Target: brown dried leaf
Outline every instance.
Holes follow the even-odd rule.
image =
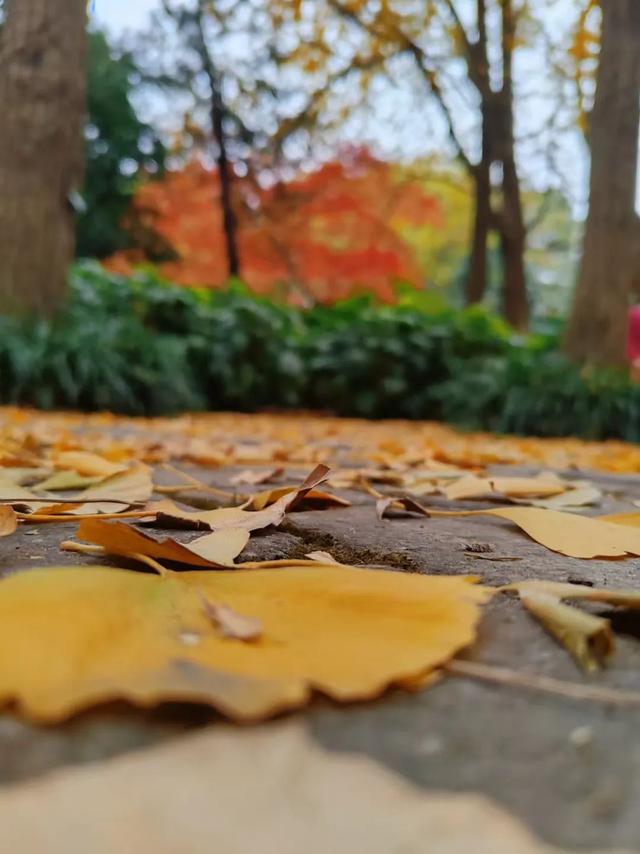
[[[18,522],[18,517],[12,508],[8,506],[0,506],[0,537],[2,537],[10,535],[16,531]]]
[[[227,531],[219,531],[197,539],[188,545],[183,545],[170,538],[159,541],[124,523],[116,522],[104,522],[97,519],[82,519],[78,531],[78,539],[101,546],[106,552],[135,558],[136,555],[143,555],[154,559],[180,563],[209,568],[234,566],[233,561],[245,547],[249,539],[249,534],[246,530],[239,528]]]
[[[520,601],[571,654],[579,665],[589,671],[597,670],[611,657],[615,649],[615,641],[608,619],[586,613],[563,603],[558,598],[547,593],[524,589],[519,589]]]
[[[155,506],[156,522],[159,526],[186,528],[201,530],[227,530],[237,528],[242,528],[248,531],[261,529],[270,525],[278,525],[297,499],[305,495],[317,485],[326,479],[328,468],[319,464],[299,487],[290,489],[273,503],[260,510],[251,511],[244,509],[245,505],[240,507],[222,508],[204,511],[184,511],[171,501],[160,502]]]
[[[260,485],[269,483],[284,475],[285,469],[281,467],[264,471],[246,470],[232,477],[229,482],[233,485]]]
[[[256,618],[241,615],[225,604],[211,602],[203,596],[203,605],[205,612],[220,632],[223,637],[245,641],[246,642],[256,640],[262,635],[263,629],[262,621]]]
[[[142,463],[136,463],[129,468],[106,478],[96,485],[87,489],[76,498],[78,502],[92,502],[86,505],[81,504],[74,510],[69,511],[71,515],[81,515],[101,513],[112,513],[126,510],[134,504],[146,502],[151,497],[153,490],[152,474],[150,467]]]

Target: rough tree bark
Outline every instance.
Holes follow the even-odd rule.
[[[503,309],[505,318],[517,329],[526,330],[528,323],[528,306],[524,258],[526,243],[526,232],[515,156],[513,96],[513,54],[516,38],[516,22],[511,0],[501,0],[503,82],[496,99],[498,118],[495,126],[499,136],[496,142],[496,151],[502,166],[502,208],[499,219],[499,229],[504,280],[503,285]]]
[[[590,199],[581,264],[565,341],[566,352],[577,362],[605,365],[624,364],[627,314],[631,292],[638,273],[640,230],[634,207],[638,156],[638,131],[640,120],[640,3],[636,0],[605,0],[602,4],[603,19],[600,57],[595,101],[590,120],[588,139],[591,155]]]
[[[467,61],[470,79],[479,93],[481,104],[481,117],[482,149],[480,162],[469,166],[474,185],[475,206],[466,297],[468,305],[482,300],[486,290],[488,273],[488,241],[491,233],[497,232],[499,238],[503,277],[503,315],[517,329],[526,329],[528,322],[528,311],[524,259],[526,235],[514,149],[514,125],[512,67],[516,21],[511,0],[501,0],[503,81],[499,90],[492,89],[489,74],[486,0],[476,0],[477,40],[467,44]],[[497,210],[494,202],[490,176],[493,163],[501,165],[501,206]]]
[[[2,129],[0,133],[0,311],[29,311],[48,313],[54,309],[64,291],[68,266],[73,259],[74,241],[74,218],[68,195],[81,186],[83,162],[83,125],[85,116],[86,58],[86,0],[6,0],[4,5],[5,19],[0,37],[0,103],[2,107]]]
[[[206,41],[203,18],[204,14],[204,4],[200,2],[196,11],[198,39],[200,56],[210,89],[210,106],[211,128],[217,149],[216,158],[220,183],[220,201],[222,210],[227,260],[227,270],[230,277],[240,277],[240,259],[237,238],[237,223],[233,208],[232,191],[232,176],[227,149],[227,138],[224,127],[225,107],[221,91],[221,81]]]

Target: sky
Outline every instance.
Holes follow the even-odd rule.
[[[374,108],[354,119],[345,129],[346,134],[359,141],[366,141],[382,154],[393,157],[398,150],[403,158],[408,160],[441,150],[446,144],[446,129],[436,130],[441,120],[438,114],[421,103],[419,109],[410,103],[413,96],[397,88],[376,99]],[[580,218],[586,213],[587,169],[586,149],[578,134],[568,139],[559,155],[560,177],[547,171],[544,162],[535,163],[529,179],[535,189],[542,190],[554,185],[568,193],[575,214]],[[144,28],[152,10],[158,6],[158,0],[94,0],[94,17],[98,25],[106,28],[117,38],[128,32]],[[393,118],[409,116],[409,125],[399,140],[397,132],[389,131],[394,124]],[[528,115],[544,117],[550,107],[542,98]],[[563,0],[558,0],[556,12],[562,12]],[[640,212],[640,173],[638,187],[638,208]],[[576,0],[567,0],[567,12]]]
[[[114,34],[119,35],[128,29],[134,30],[143,27],[151,10],[157,6],[157,0],[94,0],[94,17],[97,23],[110,29]]]

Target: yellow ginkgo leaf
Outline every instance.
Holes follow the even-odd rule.
[[[247,544],[249,537],[248,531],[238,528],[227,531],[217,531],[199,538],[188,545],[184,545],[170,538],[157,540],[126,524],[118,522],[107,522],[96,519],[82,519],[78,531],[78,537],[103,548],[105,552],[135,558],[141,555],[153,559],[181,563],[208,568],[220,566],[229,567]]]
[[[60,452],[54,455],[53,461],[57,469],[74,471],[83,476],[96,476],[106,478],[125,470],[126,466],[111,461],[91,452],[79,450]]]
[[[144,464],[138,463],[123,471],[120,471],[106,478],[96,485],[88,488],[78,496],[77,501],[87,503],[80,505],[74,510],[68,511],[73,515],[83,515],[101,513],[112,513],[126,510],[133,504],[148,501],[153,491],[153,485],[150,467]]]
[[[628,555],[640,556],[640,532],[625,525],[617,524],[604,518],[579,516],[574,514],[534,507],[512,507],[488,510],[487,513],[507,519],[515,523],[533,539],[550,549],[570,557],[583,558],[610,557],[620,557]]]
[[[87,567],[37,570],[0,580],[0,703],[15,703],[21,713],[34,720],[52,722],[99,703],[123,699],[148,708],[164,701],[203,702],[238,720],[257,720],[306,703],[315,689],[341,702],[374,698],[390,685],[411,680],[440,666],[474,640],[481,606],[493,593],[463,577],[428,576],[330,566],[286,570],[190,572],[162,577],[117,569]],[[263,631],[250,643],[224,636],[203,609],[203,598],[259,620]]]
[[[226,530],[241,528],[247,531],[256,530],[281,523],[285,515],[298,499],[314,491],[314,487],[326,479],[329,469],[322,464],[314,469],[300,486],[286,488],[273,503],[266,502],[252,511],[245,509],[246,504],[238,507],[226,507],[209,510],[188,511],[183,510],[170,500],[159,502],[153,508],[155,523],[162,527],[172,527],[202,530]]]
[[[628,555],[640,556],[640,530],[635,530],[635,524],[628,522],[621,525],[619,517],[585,517],[570,513],[536,507],[519,506],[468,511],[441,511],[429,508],[429,514],[435,517],[453,516],[489,515],[506,519],[517,525],[532,539],[549,549],[571,557],[586,559],[600,557],[624,557]]]

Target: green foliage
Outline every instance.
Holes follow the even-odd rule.
[[[85,131],[85,151],[86,169],[83,196],[86,209],[77,216],[77,254],[82,257],[105,257],[129,245],[132,238],[122,228],[122,222],[141,174],[159,172],[164,168],[165,150],[154,130],[139,118],[130,100],[131,93],[140,76],[130,54],[115,55],[102,32],[94,31],[89,36],[88,85],[88,120]]]
[[[194,410],[318,409],[349,416],[440,419],[471,428],[545,436],[579,435],[590,438],[640,439],[640,389],[619,373],[585,372],[567,362],[557,351],[557,331],[525,337],[514,334],[504,322],[478,307],[455,312],[428,294],[403,290],[396,306],[383,305],[363,296],[331,306],[302,310],[254,296],[238,282],[223,291],[188,289],[165,284],[149,269],[127,279],[108,274],[96,264],[82,264],[74,269],[66,303],[53,321],[0,318],[0,398],[1,402],[149,415]]]

